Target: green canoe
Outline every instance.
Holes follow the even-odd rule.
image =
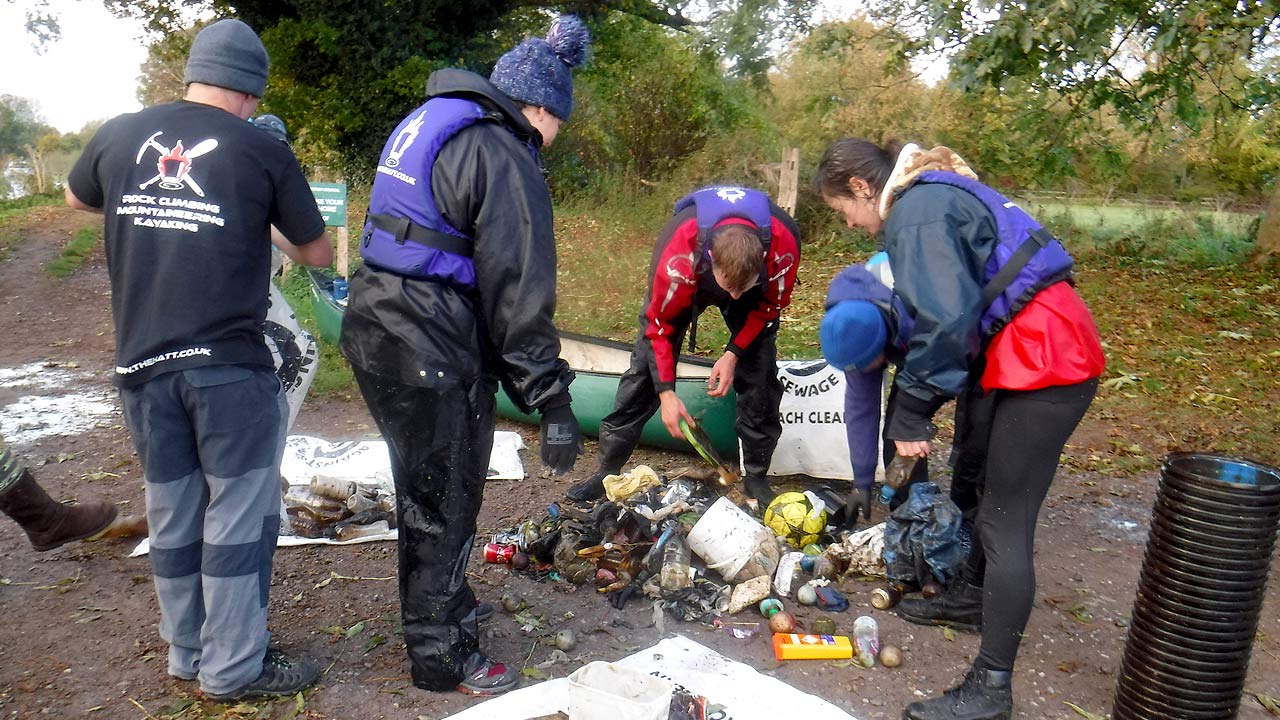
[[[575,371],[576,377],[572,385],[573,410],[584,433],[597,436],[601,420],[612,410],[620,377],[629,366],[632,345],[606,339],[561,332],[562,356]],[[726,458],[737,458],[739,445],[734,430],[736,395],[732,392],[721,398],[707,397],[706,382],[714,362],[705,358],[682,355],[677,366],[677,394],[711,439],[717,451]],[[331,344],[338,341],[345,301],[336,301],[332,295],[333,277],[312,269],[312,303],[320,336]],[[681,450],[690,450],[687,440],[670,437],[656,413],[643,428],[641,442],[651,446]],[[500,417],[536,424],[539,416],[522,414],[505,392],[500,390],[497,396],[497,412]]]

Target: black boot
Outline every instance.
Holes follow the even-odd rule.
[[[603,470],[599,470],[587,479],[571,487],[565,494],[566,498],[575,502],[580,502],[597,500],[605,495],[605,490],[602,479],[611,474],[617,474]]]
[[[903,720],[1009,720],[1012,714],[1011,671],[999,671],[974,667],[967,672],[961,684],[944,692],[942,696],[909,704],[903,714]]]
[[[52,550],[66,543],[91,537],[106,529],[116,519],[117,511],[113,504],[100,501],[74,505],[65,505],[54,500],[38,485],[29,471],[24,469],[19,480],[0,495],[0,509],[23,528],[35,550],[40,551]]]
[[[756,499],[762,512],[771,503],[775,496],[767,477],[761,476],[747,476],[744,481],[744,491],[750,497]]]
[[[983,589],[975,586],[958,577],[945,592],[932,598],[904,598],[897,606],[897,612],[903,619],[916,624],[947,626],[964,632],[981,633],[982,623]]]

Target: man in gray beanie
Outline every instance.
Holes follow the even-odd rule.
[[[480,613],[465,572],[473,544],[495,427],[495,395],[500,381],[520,408],[542,413],[540,456],[556,473],[568,471],[582,450],[581,434],[569,402],[573,374],[559,357],[560,341],[553,320],[556,292],[556,268],[551,199],[540,168],[539,148],[551,143],[572,109],[572,67],[586,59],[587,30],[578,19],[568,15],[555,22],[546,39],[529,39],[499,59],[490,80],[460,69],[433,72],[427,83],[428,101],[407,115],[388,139],[377,166],[361,248],[364,264],[352,275],[340,346],[390,452],[399,514],[399,576],[404,638],[414,684],[422,689],[492,695],[515,688],[520,672],[481,653],[477,625]]]
[[[204,694],[216,700],[294,694],[318,678],[317,666],[268,649],[266,618],[272,559],[279,525],[279,467],[285,427],[284,397],[262,334],[270,272],[270,237],[293,261],[312,266],[328,266],[333,256],[322,221],[298,162],[287,147],[246,122],[266,88],[268,56],[256,33],[239,20],[220,20],[204,28],[194,39],[185,72],[185,99],[108,120],[89,142],[67,179],[66,200],[72,207],[104,213],[104,242],[111,284],[116,343],[116,377],[124,412],[144,473],[151,562],[161,614],[160,635],[169,645],[168,674],[198,682]]]

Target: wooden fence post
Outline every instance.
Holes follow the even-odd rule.
[[[349,239],[348,230],[345,225],[341,225],[336,228],[337,232],[337,241],[336,268],[339,274],[343,277],[348,277],[349,261]]]
[[[779,189],[778,206],[794,217],[797,201],[799,165],[799,148],[790,148],[784,151],[779,183]]]

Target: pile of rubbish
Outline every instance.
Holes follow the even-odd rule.
[[[395,495],[386,482],[363,483],[347,479],[315,475],[308,485],[287,485],[283,497],[284,511],[281,533],[308,538],[325,538],[343,541],[384,534],[395,527],[396,519]]]
[[[666,480],[648,466],[639,465],[630,472],[605,479],[606,497],[585,509],[552,503],[543,517],[497,532],[485,548],[485,559],[541,581],[550,580],[592,587],[617,609],[642,597],[676,620],[701,623],[728,631],[739,637],[751,637],[765,626],[774,633],[798,633],[796,617],[783,609],[782,599],[832,612],[843,612],[850,604],[835,586],[845,575],[884,577],[884,524],[838,536],[828,521],[839,515],[841,499],[828,490],[782,493],[764,510],[762,523],[733,501],[738,492],[709,478],[703,481],[687,476]],[[758,608],[769,622],[732,622],[729,617],[749,608]],[[821,618],[811,623],[810,632],[833,636],[834,624]]]

